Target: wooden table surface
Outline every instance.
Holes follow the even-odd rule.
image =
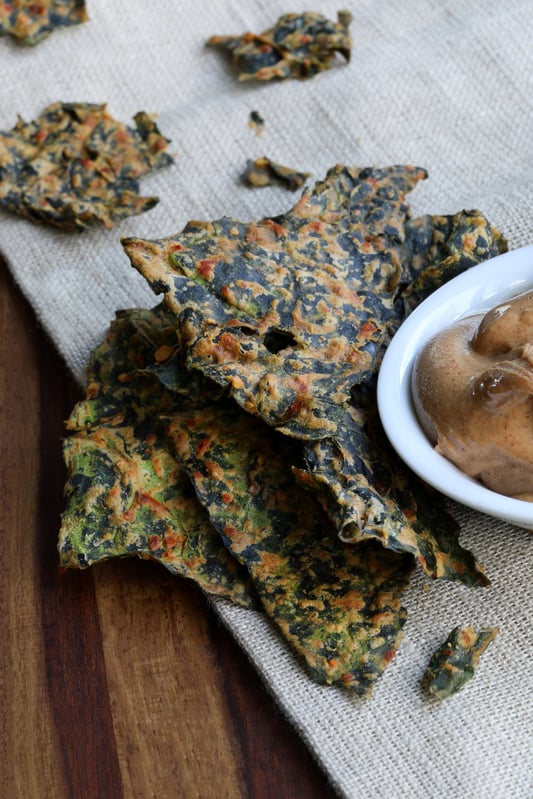
[[[1,555],[0,604],[2,643],[0,654],[0,799],[182,799],[321,799],[335,795],[321,771],[267,693],[255,671],[194,586],[169,574],[162,566],[135,559],[110,562],[82,572],[58,572],[56,546],[65,476],[61,453],[62,423],[77,397],[77,390],[4,265],[0,263],[0,516]]]

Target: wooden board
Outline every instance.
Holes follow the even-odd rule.
[[[23,799],[117,799],[133,797],[140,799],[317,799],[334,794],[326,779],[262,685],[255,671],[194,586],[171,575],[158,565],[137,560],[110,562],[84,572],[58,572],[56,544],[65,476],[61,453],[62,423],[78,395],[63,365],[4,266],[0,264],[0,535],[1,550],[0,611],[2,622],[0,657],[0,796]]]

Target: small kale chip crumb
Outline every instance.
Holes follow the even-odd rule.
[[[255,110],[251,110],[249,117],[249,128],[255,132],[256,136],[260,136],[263,134],[265,121],[259,112]]]
[[[259,187],[275,185],[279,185],[292,191],[296,191],[303,186],[306,180],[310,177],[310,173],[301,172],[275,162],[264,156],[253,161],[248,159],[245,171],[242,176],[243,182],[253,187]]]
[[[473,627],[464,628],[456,627],[451,632],[444,643],[437,650],[431,658],[423,678],[423,684],[428,692],[439,699],[445,699],[462,689],[473,677],[481,655],[498,633],[498,629],[490,627],[482,629],[477,634]]]

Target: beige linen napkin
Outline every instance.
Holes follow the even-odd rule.
[[[125,221],[112,230],[69,235],[0,213],[0,248],[26,296],[75,377],[82,382],[86,359],[119,308],[154,305],[156,300],[121,250],[119,236],[158,237],[178,232],[189,219],[212,219],[227,215],[247,220],[287,210],[298,197],[282,189],[247,189],[238,182],[246,159],[264,154],[320,178],[337,161],[355,166],[412,163],[428,168],[431,177],[410,198],[414,213],[452,213],[464,208],[480,208],[503,231],[512,247],[533,243],[533,152],[531,142],[533,115],[533,17],[530,0],[409,0],[360,0],[344,4],[353,12],[353,59],[307,82],[238,85],[222,54],[203,45],[210,35],[265,30],[284,12],[311,9],[334,19],[341,5],[325,0],[313,7],[301,0],[240,3],[235,0],[112,0],[88,0],[90,22],[56,33],[34,49],[21,48],[5,36],[0,42],[0,130],[11,129],[18,114],[30,121],[54,100],[106,102],[113,116],[128,122],[139,109],[156,114],[162,133],[171,139],[176,164],[143,181],[143,194],[158,194],[161,203],[149,213]],[[485,799],[532,799],[531,748],[531,575],[531,534],[457,507],[465,545],[474,550],[493,582],[490,588],[476,589],[427,580],[418,572],[405,600],[409,615],[401,650],[366,703],[336,689],[316,686],[305,674],[263,617],[217,601],[218,613],[252,659],[274,697],[326,771],[337,794],[352,799],[431,799],[447,795]],[[418,684],[431,652],[456,625],[499,626],[501,632],[482,659],[476,678],[460,693],[442,704],[425,700]],[[256,137],[247,125],[251,110],[258,110],[266,122],[263,137]]]

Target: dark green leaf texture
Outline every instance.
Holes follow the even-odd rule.
[[[473,677],[481,656],[485,650],[498,633],[498,629],[490,627],[483,629],[476,633],[473,627],[463,628],[455,627],[445,641],[432,656],[423,678],[423,685],[428,692],[439,699],[445,699],[462,689]]]
[[[403,258],[410,262],[405,226],[410,214],[403,197],[427,173],[416,167],[393,167],[381,169],[350,169],[337,166],[285,215],[247,224],[224,218],[210,223],[189,223],[181,234],[156,241],[126,239],[122,242],[134,266],[147,278],[156,292],[165,292],[165,302],[178,315],[188,353],[188,365],[225,386],[243,408],[291,436],[314,439],[334,434],[354,384],[368,379],[376,368],[377,357],[388,336],[388,327],[396,317],[394,290],[401,278]]]
[[[295,470],[300,482],[320,497],[342,540],[354,543],[370,539],[378,540],[386,547],[398,552],[409,552],[415,556],[430,577],[461,581],[468,585],[487,585],[488,580],[473,555],[459,544],[459,527],[448,511],[443,497],[421,482],[403,463],[388,443],[379,420],[373,393],[368,401],[357,395],[357,407],[349,406],[334,438],[328,438],[304,445],[305,468]]]
[[[97,222],[108,228],[125,217],[147,211],[158,202],[158,197],[139,197],[139,179],[151,171],[172,164],[172,158],[166,151],[168,142],[160,133],[152,118],[142,111],[134,117],[135,127],[131,128],[113,119],[103,105],[58,102],[47,107],[37,119],[27,123],[20,119],[12,130],[0,132],[0,206],[37,223],[46,223],[65,230],[80,230]]]
[[[240,605],[253,606],[255,601],[246,572],[229,555],[199,502],[183,469],[176,459],[160,416],[188,407],[181,396],[165,391],[156,377],[144,370],[147,360],[174,338],[168,327],[167,313],[162,308],[152,312],[139,310],[121,313],[112,326],[109,336],[92,355],[86,398],[76,406],[66,426],[74,433],[64,441],[64,455],[68,470],[66,504],[59,536],[60,563],[64,567],[83,568],[100,561],[117,556],[137,556],[158,561],[174,573],[193,579],[207,592],[229,597]]]
[[[406,614],[399,599],[407,586],[414,563],[409,556],[393,553],[372,542],[357,546],[345,545],[334,532],[319,505],[295,483],[289,464],[297,455],[296,443],[271,431],[266,425],[232,405],[176,415],[170,422],[169,433],[174,440],[178,457],[185,465],[201,501],[232,554],[247,567],[265,609],[294,650],[303,658],[315,679],[320,683],[337,684],[368,697],[375,681],[394,655],[399,643]]]
[[[38,0],[16,0],[16,2],[0,2],[0,35],[9,34],[16,40],[18,44],[32,46],[37,44],[59,28],[66,27],[85,22],[88,18],[85,0]]]
[[[294,78],[299,79],[307,79],[331,67],[337,53],[341,54],[348,62],[350,58],[352,41],[349,26],[353,17],[349,11],[338,11],[338,21],[334,23],[316,12],[292,13],[281,16],[273,27],[260,34],[246,33],[235,36],[213,36],[208,40],[207,45],[220,47],[229,52],[239,72],[239,80],[244,81],[255,80],[264,81]]]

